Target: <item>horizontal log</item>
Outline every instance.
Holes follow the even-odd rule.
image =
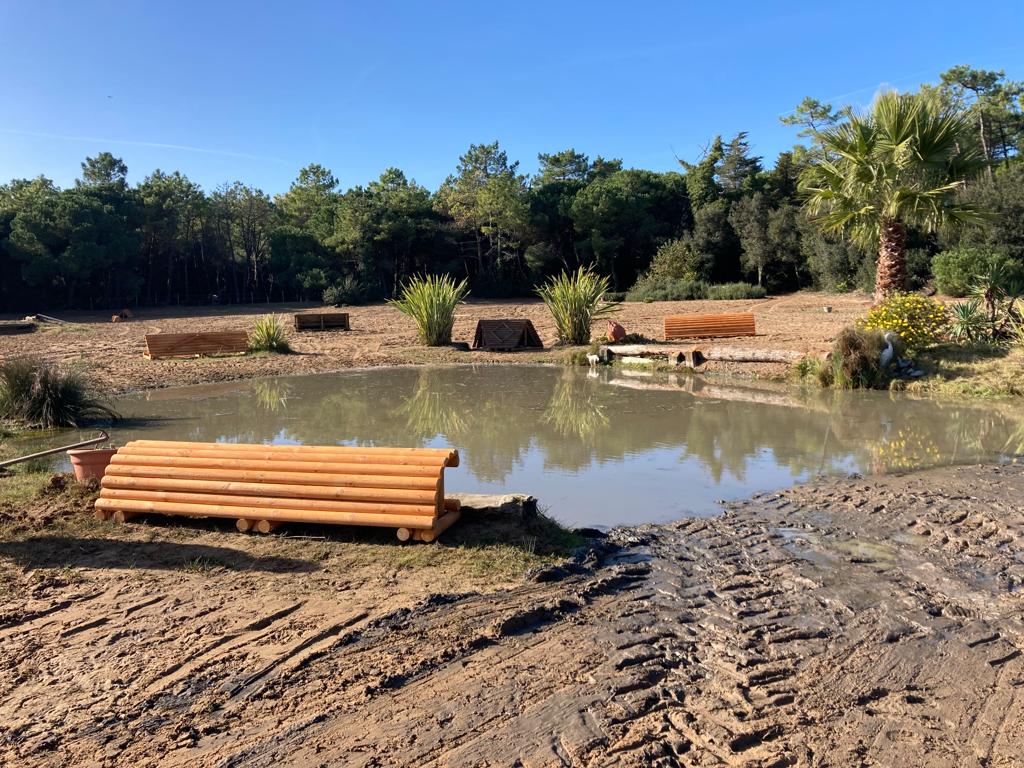
[[[197,468],[248,470],[268,470],[268,461],[273,461],[273,471],[292,472],[323,473],[380,477],[404,477],[424,479],[435,479],[439,477],[441,469],[437,461],[431,464],[366,464],[311,460],[306,457],[297,457],[286,460],[273,459],[179,456],[154,455],[119,449],[118,454],[112,457],[111,464],[133,466],[189,467]]]
[[[615,359],[625,365],[647,366],[655,364],[655,360],[651,357],[629,356],[620,356]]]
[[[208,503],[237,507],[236,515],[252,518],[258,517],[260,509],[269,508],[296,509],[310,509],[328,512],[339,512],[364,511],[370,513],[386,512],[405,515],[434,516],[438,514],[438,506],[431,504],[376,503],[355,502],[339,500],[317,499],[305,497],[251,496],[229,494],[201,493],[186,490],[174,491],[139,488],[113,488],[105,487],[101,499],[179,502],[185,504]],[[242,515],[245,510],[251,511],[252,515]]]
[[[716,360],[738,362],[769,362],[792,363],[805,357],[806,353],[796,351],[721,345],[679,345],[634,344],[630,345],[605,345],[599,348],[599,355],[606,361],[632,356],[643,357],[663,357],[675,364],[687,362],[693,365],[699,365],[709,360]]]
[[[165,465],[189,466],[191,460],[201,460],[255,463],[258,467],[265,468],[268,462],[288,464],[333,465],[343,473],[375,475],[425,476],[436,476],[443,466],[439,460],[431,458],[395,459],[387,457],[346,456],[342,457],[329,454],[311,453],[282,456],[271,451],[262,453],[250,452],[233,452],[218,450],[159,449],[146,447],[133,448],[121,447],[115,457],[145,460],[149,463],[162,463],[160,459],[179,460]]]
[[[410,477],[339,474],[324,472],[291,472],[277,471],[275,463],[264,464],[272,470],[251,470],[145,465],[136,465],[122,462],[108,464],[105,476],[138,477],[207,480],[225,480],[237,482],[319,486],[394,490],[437,491],[440,476],[428,477]]]
[[[251,530],[254,526],[256,521],[251,519],[243,518],[239,518],[236,522],[236,528],[241,532],[247,532]]]
[[[137,478],[106,474],[101,481],[101,489],[123,489],[160,490],[184,492],[197,492],[270,498],[276,497],[291,498],[327,499],[373,503],[431,505],[437,508],[438,494],[428,491],[397,491],[386,489],[337,488],[326,486],[312,486],[277,484],[245,483],[211,480],[195,480],[175,478]]]
[[[698,348],[697,352],[707,360],[742,362],[765,362],[794,363],[807,356],[806,353],[789,350],[727,346],[712,346]]]
[[[262,519],[257,521],[254,527],[257,532],[263,534],[268,534],[274,531],[281,525],[282,521],[274,521]]]
[[[413,463],[427,463],[431,461],[444,461],[446,466],[458,467],[458,451],[454,449],[410,448],[385,448],[353,446],[305,446],[220,443],[200,443],[184,441],[169,441],[135,440],[124,446],[129,449],[144,448],[171,451],[166,455],[189,455],[173,453],[177,450],[210,451],[223,451],[227,454],[258,455],[270,454],[283,457],[288,455],[323,454],[329,456],[344,455],[347,462],[375,460],[380,463],[398,460]]]
[[[460,511],[451,511],[436,520],[431,528],[417,530],[413,533],[413,537],[418,540],[429,543],[435,541],[437,537],[460,519]]]
[[[418,529],[432,527],[434,518],[422,516],[384,513],[344,512],[326,512],[319,510],[310,510],[265,508],[260,510],[260,519],[290,522],[333,524],[344,524]],[[188,504],[168,502],[99,498],[96,503],[97,508],[126,514],[155,513],[196,517],[213,517],[238,518],[238,506],[211,504]]]

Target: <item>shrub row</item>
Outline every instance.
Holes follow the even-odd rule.
[[[722,300],[760,299],[765,297],[767,292],[763,287],[741,282],[714,285],[700,280],[693,281],[667,277],[644,277],[626,295],[626,300],[648,302],[657,301]]]

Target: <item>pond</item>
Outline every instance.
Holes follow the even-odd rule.
[[[126,421],[111,432],[117,445],[137,438],[293,444],[342,444],[399,446],[454,446],[461,452],[462,465],[445,473],[448,490],[486,493],[519,492],[536,496],[552,516],[567,524],[597,526],[663,521],[718,512],[721,500],[739,499],[759,491],[779,489],[820,474],[875,473],[963,462],[1005,460],[1024,450],[1024,414],[986,404],[946,404],[883,393],[796,392],[784,386],[726,383],[690,376],[535,366],[452,367],[370,369],[326,375],[298,376],[160,390],[122,398],[117,405]]]

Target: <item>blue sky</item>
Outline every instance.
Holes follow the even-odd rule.
[[[63,186],[72,184],[84,156],[108,150],[125,159],[133,184],[155,169],[180,170],[207,189],[238,179],[273,193],[285,191],[301,166],[316,161],[332,169],[344,187],[366,183],[393,165],[433,189],[450,173],[468,144],[498,140],[525,172],[536,169],[536,154],[572,146],[588,154],[622,158],[627,167],[674,170],[677,156],[694,159],[712,136],[747,130],[755,152],[771,160],[795,141],[795,131],[777,121],[807,94],[839,103],[867,104],[880,86],[912,89],[955,63],[1006,70],[1009,77],[1024,80],[1024,2],[991,0],[980,14],[961,2],[862,2],[855,4],[778,2],[388,2],[219,1],[0,0],[0,45],[4,84],[0,98],[0,181],[44,174]]]

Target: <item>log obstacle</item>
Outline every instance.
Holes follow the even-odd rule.
[[[598,350],[598,356],[603,362],[610,363],[614,361],[637,364],[643,362],[640,358],[659,358],[665,360],[672,365],[685,365],[690,368],[696,368],[708,361],[794,363],[810,355],[801,351],[716,345],[630,344],[628,345],[601,345]]]
[[[243,353],[248,352],[248,333],[244,331],[145,334],[146,349],[143,356],[147,359],[154,359],[178,357],[190,357],[206,355]]]
[[[95,509],[96,517],[123,522],[143,513],[236,519],[238,531],[268,533],[284,522],[299,522],[394,527],[400,540],[432,541],[460,518],[460,502],[444,498],[444,468],[459,466],[458,452],[453,449],[370,448],[338,446],[288,446],[136,440],[118,449],[105,471]]]
[[[513,351],[521,349],[543,349],[543,344],[531,321],[526,319],[499,320],[480,320],[477,325],[472,348],[477,350],[492,351]]]
[[[318,331],[339,329],[346,331],[350,330],[349,317],[348,313],[329,312],[331,313],[298,313],[293,315],[294,330],[299,331]]]
[[[664,320],[665,340],[677,339],[751,336],[755,335],[755,319],[753,313],[726,313],[714,315],[695,315],[667,316]]]

